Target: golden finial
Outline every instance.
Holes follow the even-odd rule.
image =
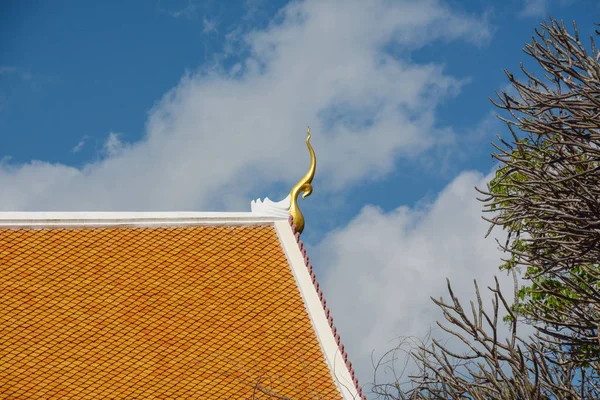
[[[296,231],[301,233],[304,228],[304,217],[299,208],[297,200],[300,193],[303,192],[302,197],[304,199],[312,193],[312,187],[311,183],[314,177],[316,169],[316,157],[313,149],[310,143],[311,134],[310,131],[310,127],[308,127],[306,143],[310,154],[311,160],[309,170],[296,185],[294,185],[290,192],[291,199],[290,202],[290,213],[293,218],[293,221],[296,226]]]

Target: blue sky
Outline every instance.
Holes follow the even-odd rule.
[[[137,210],[248,211],[250,199],[261,198],[281,199],[309,165],[304,142],[305,126],[311,124],[318,165],[313,195],[301,203],[308,222],[304,235],[351,357],[364,363],[372,348],[383,350],[396,335],[422,333],[438,315],[428,302],[429,295],[443,294],[444,277],[491,279],[499,262],[493,239],[483,240],[485,229],[472,186],[483,185],[492,168],[490,141],[507,130],[493,118],[494,109],[487,98],[508,85],[503,69],[517,72],[520,60],[531,66],[521,49],[548,14],[568,22],[575,19],[584,37],[590,34],[600,7],[592,0],[422,1],[245,1],[139,0],[105,2],[9,0],[0,4],[0,210]],[[358,367],[363,381],[368,380],[367,367]]]
[[[10,157],[9,164],[20,164],[35,160],[80,167],[103,156],[103,147],[110,132],[120,133],[120,140],[132,144],[143,138],[149,110],[168,91],[176,85],[184,74],[215,68],[227,69],[247,55],[243,46],[230,39],[277,22],[277,12],[287,3],[283,1],[218,1],[160,0],[98,3],[71,1],[48,2],[34,1],[9,1],[1,8],[0,99],[0,131],[4,135],[0,157]],[[474,16],[485,22],[490,36],[475,45],[464,41],[446,41],[442,38],[417,46],[406,53],[406,47],[390,44],[385,51],[392,55],[402,54],[416,63],[434,63],[442,65],[446,74],[467,81],[456,95],[439,102],[436,108],[436,125],[454,130],[456,140],[462,140],[464,154],[448,163],[434,157],[425,167],[416,160],[394,159],[395,168],[382,179],[371,180],[353,195],[361,200],[344,205],[354,214],[361,205],[374,197],[381,199],[378,204],[386,210],[395,207],[398,199],[410,204],[427,195],[432,196],[463,168],[488,171],[491,165],[489,143],[492,132],[476,132],[494,110],[486,98],[507,84],[502,68],[516,69],[523,55],[520,49],[547,12],[567,20],[576,19],[582,28],[589,28],[598,9],[591,1],[569,2],[535,1],[528,5],[536,12],[523,15],[527,2],[515,0],[501,3],[490,1],[447,2],[447,6],[456,12]],[[390,192],[390,186],[411,189],[392,191],[395,196],[383,196]],[[259,187],[254,197],[264,195]],[[215,209],[223,209],[223,205],[215,204]]]

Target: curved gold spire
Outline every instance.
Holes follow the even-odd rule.
[[[302,233],[305,224],[303,215],[298,206],[298,197],[301,192],[303,192],[302,197],[304,199],[312,193],[312,187],[311,183],[314,177],[316,169],[316,157],[313,149],[310,143],[311,134],[310,131],[310,127],[308,127],[306,143],[310,154],[311,160],[309,170],[293,187],[290,192],[291,199],[290,200],[290,213],[296,226],[296,231]]]

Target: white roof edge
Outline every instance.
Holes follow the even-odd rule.
[[[0,212],[0,228],[34,228],[57,227],[103,227],[120,226],[143,227],[201,225],[213,226],[226,225],[242,225],[270,224],[283,219],[254,212],[89,212],[82,211],[78,212]]]
[[[355,400],[360,398],[349,371],[343,359],[322,305],[307,268],[304,262],[304,258],[299,248],[291,227],[287,221],[276,221],[274,225],[303,299],[317,337],[333,378],[344,400]]]

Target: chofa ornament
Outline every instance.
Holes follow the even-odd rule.
[[[308,128],[306,142],[311,160],[309,169],[305,175],[294,185],[290,192],[290,214],[293,218],[294,223],[296,226],[296,231],[301,233],[304,229],[305,223],[304,217],[298,206],[298,197],[301,192],[303,199],[309,196],[312,192],[312,186],[311,184],[315,174],[316,168],[316,157],[310,141],[311,135],[309,126]]]
[[[302,192],[302,198],[308,197],[312,192],[312,181],[314,177],[316,169],[316,157],[310,141],[311,135],[309,126],[308,128],[306,142],[309,153],[311,158],[309,170],[292,188],[289,194],[285,199],[278,202],[274,202],[267,197],[263,200],[258,199],[251,202],[251,211],[260,214],[267,215],[279,218],[286,218],[291,214],[297,232],[302,232],[305,225],[304,217],[298,206],[298,197]]]

